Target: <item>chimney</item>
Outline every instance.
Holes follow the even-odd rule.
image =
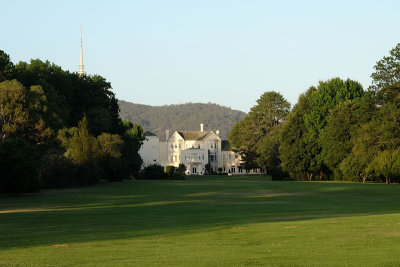
[[[216,130],[216,135],[218,135],[219,137],[220,131],[218,130]]]
[[[200,131],[203,132],[204,130],[204,128],[203,130],[204,126],[202,122],[200,125]]]
[[[166,130],[166,141],[168,141],[169,137],[169,130]]]

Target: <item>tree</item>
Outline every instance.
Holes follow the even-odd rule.
[[[387,159],[387,154],[380,154],[388,150],[390,154],[400,146],[400,127],[399,123],[400,119],[400,109],[393,103],[388,103],[378,108],[370,121],[363,124],[357,133],[356,137],[352,139],[353,147],[351,152],[348,157],[346,157],[340,165],[340,169],[343,171],[344,175],[355,179],[361,176],[364,182],[368,176],[376,167],[379,162],[383,162],[383,159]],[[375,161],[375,163],[371,166],[370,164]]]
[[[23,135],[24,131],[29,121],[29,115],[27,99],[27,91],[25,87],[20,83],[16,79],[12,81],[5,81],[0,84],[0,115],[1,129],[0,129],[3,142],[8,136],[14,136]]]
[[[122,149],[122,156],[123,166],[128,169],[126,170],[130,175],[137,176],[143,163],[143,161],[139,153],[140,148],[142,145],[145,138],[144,136],[144,132],[141,126],[137,124],[133,124],[127,121],[123,121],[123,127],[125,128],[125,132],[123,133],[122,138],[124,142],[124,145]]]
[[[88,119],[89,132],[94,135],[99,135],[103,132],[116,133],[121,134],[123,130],[121,124],[118,113],[119,110],[117,101],[114,94],[111,90],[111,84],[104,78],[98,75],[92,75],[78,76],[77,73],[72,73],[63,70],[58,66],[48,61],[42,61],[38,59],[32,59],[29,63],[23,62],[19,62],[15,67],[13,74],[14,78],[18,79],[24,86],[28,88],[34,85],[40,85],[43,89],[44,93],[48,100],[48,116],[45,121],[56,132],[62,128],[76,127],[78,123],[85,114]]]
[[[385,57],[376,63],[375,67],[374,65],[375,72],[371,74],[371,78],[373,79],[372,84],[370,88],[372,90],[379,91],[384,88],[390,86],[397,84],[400,84],[400,42],[388,53],[391,55]]]
[[[315,87],[310,87],[307,92],[301,95],[297,103],[282,126],[280,141],[279,151],[282,169],[288,173],[292,178],[302,180],[306,179],[308,180],[312,180],[314,175],[318,173],[321,168],[317,159],[318,151],[318,147],[311,135],[309,130],[306,126],[304,119],[304,116],[312,110],[311,97],[313,93],[317,90]]]
[[[257,101],[257,105],[251,108],[248,116],[241,121],[234,125],[229,135],[229,140],[232,147],[235,151],[240,153],[242,156],[243,165],[245,169],[250,169],[258,167],[257,161],[258,155],[257,150],[260,142],[265,136],[270,134],[280,123],[286,119],[290,109],[290,103],[279,93],[272,91],[270,92],[265,92]],[[260,148],[259,152],[266,152]]]
[[[129,177],[129,173],[127,173],[123,167],[123,161],[121,161],[121,153],[123,145],[123,141],[121,137],[116,134],[103,133],[97,137],[97,139],[99,146],[99,152],[98,159],[99,165],[103,171],[103,177],[110,181],[121,181],[125,178]]]
[[[310,94],[310,103],[311,109],[303,115],[305,125],[308,131],[308,134],[305,145],[313,155],[306,155],[313,160],[310,165],[312,168],[312,172],[317,171],[321,179],[327,175],[330,172],[324,161],[326,151],[323,149],[321,137],[327,123],[327,119],[329,115],[329,111],[341,102],[361,97],[364,94],[362,86],[357,82],[348,79],[344,81],[339,78],[334,78],[325,82],[320,81],[318,87]],[[310,173],[311,169],[307,172]]]
[[[11,79],[13,70],[14,70],[14,66],[10,59],[9,55],[7,54],[2,50],[0,50],[0,82]]]
[[[62,142],[62,146],[66,149],[65,156],[71,159],[74,163],[79,164],[93,164],[98,157],[100,153],[98,140],[89,133],[87,124],[87,119],[85,116],[78,124],[78,128],[74,128],[67,131],[60,131],[59,136],[60,141]]]
[[[280,168],[279,149],[280,140],[282,128],[281,125],[278,125],[273,129],[258,142],[256,151],[258,156],[256,160],[257,164],[262,168],[268,172],[266,173],[271,173],[272,169]]]
[[[348,100],[340,103],[335,107],[331,109],[327,120],[327,124],[322,133],[320,138],[323,150],[324,162],[333,173],[334,179],[339,180],[346,179],[340,170],[339,165],[350,153],[353,147],[353,143],[351,139],[356,137],[358,131],[361,125],[371,120],[376,109],[373,99],[370,94],[366,94],[361,98],[357,98],[353,100]]]
[[[389,150],[379,151],[372,161],[368,166],[366,170],[368,172],[372,172],[377,175],[385,177],[387,184],[390,184],[393,179],[400,177],[400,148],[395,150]]]
[[[338,103],[360,97],[364,94],[362,86],[357,82],[348,79],[344,81],[339,78],[334,78],[325,82],[320,81],[318,86],[311,96],[310,102],[311,100],[312,109],[310,113],[304,115],[304,119],[307,127],[313,135],[318,136],[322,131],[326,125],[329,112],[329,110],[336,106]]]
[[[30,192],[38,190],[40,186],[39,167],[38,169],[39,164],[35,147],[31,145],[23,139],[15,138],[9,138],[0,143],[0,192],[19,193]]]
[[[19,82],[16,80],[0,82],[0,121],[1,125],[0,132],[3,141],[4,140],[9,137],[19,137],[27,140],[35,144],[39,144],[43,142],[52,135],[52,131],[46,124],[43,119],[46,113],[46,106],[47,100],[40,86],[32,86],[29,91]]]

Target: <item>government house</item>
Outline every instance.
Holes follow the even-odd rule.
[[[191,175],[201,175],[205,174],[207,164],[211,172],[224,172],[230,175],[261,174],[260,169],[256,169],[248,171],[241,167],[241,158],[240,154],[233,152],[229,144],[228,140],[222,140],[219,136],[219,131],[204,131],[203,124],[200,124],[200,131],[175,131],[171,136],[168,129],[166,132],[166,141],[160,141],[159,137],[148,131],[145,134],[145,140],[139,152],[144,162],[144,167],[153,164],[158,164],[164,167],[168,165],[178,167],[181,162],[186,166],[186,174]]]

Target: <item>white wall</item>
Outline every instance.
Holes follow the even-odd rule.
[[[139,153],[143,160],[143,167],[147,166],[151,164],[160,164],[159,153],[159,143],[160,145],[159,138],[156,136],[146,136],[146,137],[139,151]]]

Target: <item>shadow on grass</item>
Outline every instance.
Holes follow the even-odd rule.
[[[199,177],[181,181],[137,181],[103,184],[92,187],[70,190],[52,190],[37,194],[16,197],[12,196],[0,197],[0,250],[12,248],[129,238],[160,235],[175,235],[219,229],[223,229],[256,223],[281,222],[352,216],[399,213],[400,187],[390,186],[335,183],[272,182],[261,177]]]

